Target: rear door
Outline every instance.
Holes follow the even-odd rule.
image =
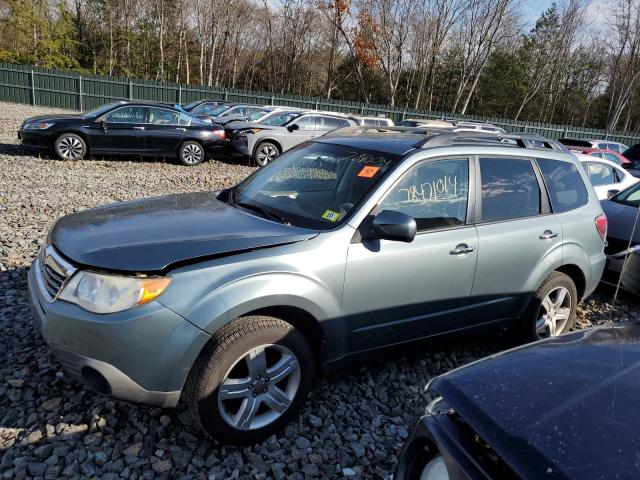
[[[144,146],[143,133],[146,127],[147,107],[141,106],[124,106],[111,111],[103,117],[106,122],[104,129],[100,128],[92,129],[92,137],[90,141],[90,147],[93,152],[114,153],[129,153],[136,154],[144,151]]]
[[[556,261],[559,265],[562,260],[562,227],[551,211],[541,175],[532,159],[524,157],[482,156],[478,158],[478,182],[481,186],[477,191],[477,228],[479,240],[478,261],[470,304],[478,318],[482,322],[519,317],[541,281],[541,272],[546,271],[550,262]]]
[[[181,114],[179,112],[159,107],[149,107],[148,119],[143,134],[146,149],[149,154],[176,154],[179,145],[186,136],[187,129],[186,125],[180,125]],[[185,115],[182,115],[183,118],[189,118]]]

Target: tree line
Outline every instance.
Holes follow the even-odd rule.
[[[535,122],[563,123],[614,130],[640,131],[640,0],[613,0],[596,13],[589,0],[562,0],[540,13],[536,21],[525,18],[525,6],[518,0],[0,0],[0,61],[94,73],[342,99],[440,111],[504,117]]]

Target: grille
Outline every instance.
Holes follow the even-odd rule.
[[[40,283],[49,301],[53,301],[57,296],[71,275],[75,272],[75,268],[62,259],[52,247],[48,246],[41,251],[39,262],[39,271]]]

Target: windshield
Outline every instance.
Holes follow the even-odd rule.
[[[255,111],[248,116],[248,120],[252,121],[256,121],[267,115],[271,113],[271,111],[266,109],[261,109]]]
[[[103,105],[93,110],[88,111],[83,113],[83,117],[87,118],[98,117],[115,107],[123,104],[126,102],[117,101],[119,102],[112,102],[108,104]]]
[[[230,105],[217,105],[209,103],[205,103],[207,104],[202,104],[193,109],[190,113],[195,115],[199,114],[204,115],[216,116],[230,108]]]
[[[234,196],[234,204],[240,208],[245,207],[253,211],[260,211],[291,225],[316,229],[330,229],[341,223],[353,212],[356,207],[397,162],[399,157],[345,146],[321,143],[308,143],[287,152],[265,167],[258,170],[237,186]]]
[[[189,111],[195,107],[200,103],[203,101],[201,100],[197,100],[192,102],[191,102],[186,105],[183,107],[182,108],[187,111]]]
[[[270,116],[259,123],[264,125],[275,126],[282,126],[301,115],[301,112],[282,112],[272,116]]]
[[[611,201],[622,204],[632,206],[636,208],[640,206],[640,182],[631,187],[627,188],[611,199]]]

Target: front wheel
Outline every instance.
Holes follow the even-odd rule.
[[[64,133],[55,140],[54,149],[57,156],[62,160],[81,160],[87,154],[87,147],[86,143],[82,137],[76,134],[70,133]]]
[[[196,421],[207,434],[224,443],[244,445],[260,442],[284,427],[298,412],[311,388],[314,375],[314,359],[308,344],[302,334],[289,324],[276,318],[257,316],[250,316],[236,319],[220,331],[202,353],[193,368],[188,381],[186,395],[190,410]]]
[[[557,271],[551,273],[541,284],[530,304],[523,320],[524,334],[524,341],[539,340],[557,336],[569,331],[575,322],[578,297],[577,291],[574,281],[567,275]]]
[[[203,147],[200,143],[193,141],[186,141],[181,145],[178,156],[180,161],[184,165],[189,166],[193,166],[201,163],[205,158],[205,152]]]
[[[257,165],[261,167],[265,166],[272,161],[278,156],[280,152],[276,145],[270,142],[261,142],[257,147],[254,154],[254,159]]]

